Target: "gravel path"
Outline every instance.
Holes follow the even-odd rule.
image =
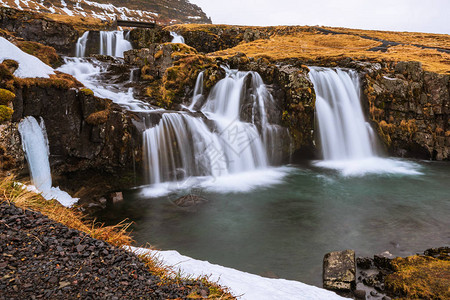
[[[0,203],[0,299],[145,299],[164,299],[185,298],[194,288],[206,297],[208,289],[199,282],[186,281],[179,284],[168,285],[161,282],[160,278],[150,273],[142,261],[134,254],[92,238],[84,233],[66,227],[49,219],[41,214],[33,211],[23,210],[7,203]]]

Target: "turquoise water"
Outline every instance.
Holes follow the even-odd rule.
[[[155,247],[164,250],[174,249],[187,256],[261,275],[296,280],[321,286],[322,259],[325,253],[336,250],[355,249],[358,256],[370,256],[387,250],[396,255],[407,256],[431,247],[450,245],[450,163],[418,161],[414,163],[416,175],[396,175],[380,174],[346,177],[337,171],[316,167],[310,163],[291,167],[279,184],[260,187],[248,192],[234,193],[215,193],[198,187],[193,192],[209,200],[208,203],[189,209],[179,208],[171,202],[190,192],[182,191],[158,198],[147,198],[138,188],[124,193],[125,201],[118,205],[110,207],[100,215],[99,219],[113,224],[126,218],[134,222],[132,235],[139,245],[149,243]]]

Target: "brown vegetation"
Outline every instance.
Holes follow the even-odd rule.
[[[396,258],[392,264],[395,272],[387,277],[385,281],[386,287],[396,294],[409,299],[450,299],[450,260],[442,260],[431,257],[421,256],[418,255],[405,258]]]
[[[345,34],[335,35],[328,35],[315,32],[296,32],[290,35],[273,35],[270,39],[258,40],[247,43],[242,43],[236,47],[210,54],[214,56],[228,57],[233,56],[240,52],[244,53],[249,57],[259,58],[263,57],[272,61],[279,60],[285,60],[293,58],[301,60],[309,64],[325,63],[332,66],[337,61],[345,58],[349,58],[353,60],[359,60],[375,62],[380,61],[390,61],[394,62],[403,61],[417,61],[422,62],[424,70],[432,71],[437,73],[446,74],[450,74],[450,54],[444,53],[431,49],[424,49],[414,46],[397,46],[389,48],[387,52],[375,51],[367,51],[377,46],[381,45],[381,42],[365,39],[358,36]]]
[[[26,41],[17,41],[15,44],[23,51],[38,58],[43,62],[50,66],[54,67],[54,68],[58,67],[62,64],[62,60],[56,52],[56,50],[52,47],[46,46],[42,44],[36,42]]]

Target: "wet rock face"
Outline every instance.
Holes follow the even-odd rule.
[[[171,42],[172,38],[169,31],[163,30],[161,26],[157,26],[151,29],[137,28],[130,31],[129,37],[134,49],[148,48],[151,44],[158,43],[158,44]]]
[[[354,289],[356,283],[355,278],[356,270],[355,257],[355,253],[352,249],[339,252],[333,252],[329,253],[324,256],[323,267],[323,288],[331,290],[345,292],[351,292],[352,289]]]
[[[120,169],[133,169],[134,155],[139,155],[140,149],[140,136],[135,130],[130,117],[122,108],[108,100],[98,98],[83,90],[71,89],[66,89],[50,86],[31,85],[16,89],[16,98],[14,102],[14,109],[13,122],[19,122],[24,116],[32,116],[44,119],[50,146],[50,162],[54,173],[74,172],[91,169],[100,169],[105,172],[113,173]]]
[[[363,81],[364,93],[368,100],[370,119],[376,124],[379,135],[386,149],[393,155],[438,160],[450,160],[450,133],[449,114],[450,92],[450,76],[424,71],[419,62],[400,62],[395,64],[385,66],[376,70],[364,68],[363,72],[365,76]]]
[[[38,15],[32,12],[20,11],[11,8],[1,7],[0,10],[0,27],[14,33],[19,37],[24,38],[25,40],[38,42],[48,46],[54,47],[59,53],[70,54],[78,38],[79,34],[71,25],[51,20]]]
[[[256,59],[246,57],[245,54],[239,54],[226,60],[225,63],[236,69],[250,71],[258,72],[274,98],[274,106],[269,108],[269,122],[288,128],[292,139],[294,155],[294,160],[306,158],[311,158],[315,148],[313,141],[314,139],[314,125],[315,95],[314,88],[308,76],[309,70],[306,66],[300,65],[296,62],[285,62],[276,64],[264,58]]]

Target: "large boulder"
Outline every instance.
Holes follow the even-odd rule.
[[[343,292],[351,292],[351,290],[355,288],[356,282],[355,273],[356,275],[355,252],[352,250],[346,250],[344,251],[327,253],[324,257],[323,264],[323,287],[326,289]]]

